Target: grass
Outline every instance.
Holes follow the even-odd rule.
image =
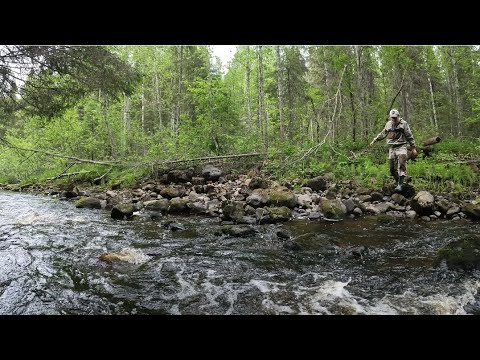
[[[300,146],[286,145],[285,149],[272,147],[266,168],[267,174],[280,183],[298,178],[302,181],[296,187],[313,177],[330,173],[333,177],[333,181],[337,183],[344,180],[351,180],[358,186],[373,189],[377,189],[392,181],[387,160],[387,148],[383,146],[372,147],[365,153],[366,144],[324,144],[308,157],[302,156],[308,151]],[[415,188],[438,192],[466,192],[479,186],[480,178],[462,159],[480,159],[480,139],[463,142],[453,139],[447,139],[436,145],[431,157],[423,159],[420,155],[415,162],[409,161],[407,165],[407,173],[411,178],[411,183]],[[64,172],[69,173],[84,172],[73,176],[61,178],[55,181],[56,184],[89,183],[109,170],[109,166],[83,163],[74,165],[67,169],[69,160],[47,157],[40,154],[30,155],[7,149],[0,156],[0,183],[15,184],[42,183]],[[153,169],[146,167],[127,168],[113,167],[101,185],[106,188],[120,182],[126,187],[132,186],[141,180],[150,177],[154,174]],[[233,170],[242,171],[240,164],[236,164]]]

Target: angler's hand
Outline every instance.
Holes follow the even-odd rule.
[[[369,147],[372,147],[376,141],[375,139],[373,140],[372,141],[369,145]]]
[[[414,147],[412,148],[411,149],[412,157],[414,158],[416,157],[418,153],[415,147]]]

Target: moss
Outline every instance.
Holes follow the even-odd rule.
[[[297,203],[296,196],[292,192],[282,191],[270,191],[268,194],[267,206],[278,206],[280,207],[285,206],[289,208],[291,208],[295,207]]]
[[[101,203],[99,199],[88,197],[82,197],[74,203],[77,208],[95,208],[100,209],[101,207]]]
[[[379,214],[376,219],[378,221],[376,222],[387,224],[395,221],[396,219],[394,216],[386,214]]]
[[[437,266],[442,260],[446,261],[448,266],[452,268],[459,268],[467,270],[476,269],[480,268],[480,235],[469,235],[442,248],[438,252],[437,257],[434,263]]]

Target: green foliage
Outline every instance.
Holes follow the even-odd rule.
[[[9,47],[24,51],[27,58],[46,62],[34,70],[19,89],[11,79],[7,62],[0,59],[0,79],[4,80],[0,102],[0,137],[20,148],[41,150],[33,152],[4,147],[0,155],[0,182],[16,183],[45,180],[65,172],[82,172],[72,177],[61,178],[57,182],[90,181],[108,171],[108,167],[90,164],[72,164],[72,160],[46,155],[43,151],[85,159],[123,162],[126,167],[113,169],[106,178],[106,185],[121,181],[128,185],[155,173],[155,162],[230,154],[268,151],[267,173],[278,180],[304,179],[327,173],[333,174],[334,181],[350,179],[366,187],[377,187],[390,181],[385,142],[365,151],[368,144],[385,124],[386,114],[392,101],[411,126],[418,144],[428,137],[440,136],[442,140],[427,159],[408,163],[408,172],[415,187],[446,191],[464,191],[478,185],[478,176],[462,161],[480,158],[480,129],[478,125],[480,102],[480,49],[470,46],[262,46],[239,46],[227,74],[221,74],[208,46],[175,46],[43,47]],[[260,72],[263,72],[263,97],[260,89]]]

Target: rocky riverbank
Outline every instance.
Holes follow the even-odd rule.
[[[62,189],[43,185],[1,185],[0,189],[14,191],[30,191],[74,202],[77,208],[102,208],[111,210],[111,218],[126,219],[136,216],[146,216],[154,219],[169,214],[190,214],[217,217],[225,224],[261,224],[283,222],[294,219],[305,218],[312,220],[338,221],[347,217],[351,218],[372,215],[388,218],[419,218],[424,221],[443,219],[458,220],[463,219],[480,220],[480,203],[478,193],[467,194],[461,199],[450,194],[433,194],[427,191],[417,191],[407,183],[402,193],[393,193],[393,184],[380,189],[356,188],[350,180],[335,181],[327,175],[314,177],[302,183],[298,180],[283,184],[257,176],[223,174],[222,169],[208,164],[197,174],[190,170],[173,170],[156,179],[146,181],[133,187],[124,187],[119,183],[109,187],[95,186],[72,185]]]

